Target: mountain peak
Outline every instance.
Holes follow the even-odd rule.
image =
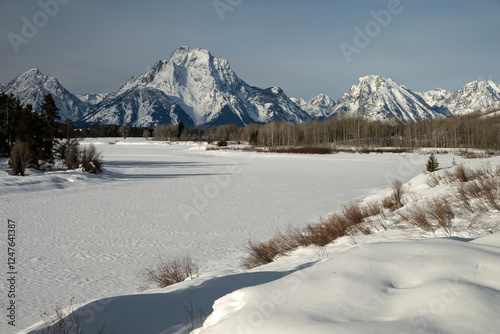
[[[467,84],[459,90],[450,95],[446,100],[445,104],[453,114],[464,114],[476,111],[485,111],[500,107],[500,87],[491,81],[474,81]]]
[[[295,104],[301,108],[309,115],[314,118],[322,119],[327,117],[331,115],[334,107],[335,103],[328,95],[320,94],[307,101],[301,98],[300,99],[292,98],[292,100]]]
[[[185,67],[191,64],[195,63],[199,63],[208,64],[213,57],[208,50],[203,49],[199,48],[191,48],[186,46],[182,46],[175,50],[170,57],[169,61],[179,66]]]
[[[38,68],[32,68],[27,71],[25,73],[41,74],[41,73]]]
[[[42,73],[39,69],[35,68],[31,68],[18,76],[13,80],[18,80],[16,79],[21,78],[24,80],[25,78],[29,78],[33,77],[38,78],[41,80],[46,79],[51,77],[50,75],[46,75]]]
[[[59,109],[59,113],[63,120],[67,118],[75,120],[79,118],[85,111],[86,107],[84,103],[74,95],[68,92],[55,77],[41,73],[37,68],[33,68],[18,76],[7,84],[3,89],[6,93],[14,95],[19,98],[22,106],[31,104],[35,110],[39,109],[44,100],[44,96],[48,94],[52,95]]]

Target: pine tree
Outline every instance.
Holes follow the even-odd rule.
[[[15,136],[16,121],[19,117],[21,110],[20,102],[18,98],[15,98],[13,94],[8,95],[4,93],[0,93],[0,156],[8,156],[14,142]]]
[[[437,159],[432,152],[431,155],[430,155],[426,165],[426,168],[428,172],[433,172],[437,170],[439,166],[439,163]]]
[[[51,94],[49,94],[44,97],[44,102],[41,106],[39,120],[41,136],[37,142],[39,143],[37,158],[42,161],[47,163],[52,164],[54,160],[54,152],[53,152],[55,137],[57,129],[56,121],[61,119],[58,113],[59,110],[56,105]]]
[[[185,126],[182,121],[178,124],[177,133],[177,137],[179,140],[182,134],[186,129]]]

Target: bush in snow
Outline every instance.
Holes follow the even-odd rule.
[[[285,255],[289,252],[301,246],[308,246],[313,245],[320,246],[324,246],[330,243],[336,239],[345,236],[352,236],[356,234],[370,234],[371,230],[365,226],[365,219],[372,216],[382,213],[382,207],[376,203],[369,203],[365,205],[361,205],[358,203],[352,203],[345,206],[343,212],[330,215],[325,218],[321,218],[319,223],[307,225],[304,229],[290,228],[284,233],[279,233],[269,240],[264,242],[257,243],[249,242],[249,254],[243,258],[242,264],[245,268],[249,269],[269,263],[274,261],[276,257]]]
[[[404,191],[405,193],[404,188],[402,182],[399,180],[395,180],[393,181],[392,190],[392,195],[387,198],[383,200],[382,205],[384,208],[388,208],[389,210],[394,211],[404,206],[403,199]]]
[[[85,172],[91,173],[98,174],[102,172],[102,154],[96,150],[94,145],[90,144],[87,148],[86,146],[82,151],[81,157],[82,161],[81,160],[82,167]]]
[[[89,323],[87,317],[84,317],[85,311],[78,307],[74,303],[74,298],[72,298],[69,307],[64,311],[59,303],[54,309],[55,314],[51,315],[44,311],[41,316],[44,323],[44,327],[41,332],[43,334],[83,334],[85,329],[89,325],[91,324],[97,334],[103,334],[106,325],[99,326],[97,323]]]
[[[157,264],[153,267],[146,268],[139,273],[139,277],[142,278],[145,284],[140,290],[146,290],[152,286],[159,288],[163,288],[176,283],[181,282],[188,278],[192,279],[198,275],[199,266],[198,266],[189,255],[182,256],[166,259],[159,254]]]
[[[68,169],[76,169],[79,167],[80,163],[80,158],[81,152],[79,148],[79,144],[77,140],[74,140],[70,141],[67,148],[66,147],[65,160],[66,164],[68,167]]]
[[[12,168],[15,175],[24,176],[26,167],[29,161],[31,156],[31,152],[29,147],[27,143],[20,141],[16,141],[11,151],[10,156],[10,164]]]

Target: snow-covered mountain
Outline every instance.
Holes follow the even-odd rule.
[[[444,107],[445,105],[445,100],[450,97],[453,93],[449,91],[440,88],[436,88],[436,89],[430,91],[419,93],[418,91],[417,94],[423,98],[427,104],[428,104],[432,107]]]
[[[0,85],[0,91],[11,93],[20,98],[22,105],[31,104],[38,110],[45,94],[51,93],[63,119],[69,118],[83,124],[127,124],[137,126],[151,127],[165,123],[177,123],[181,121],[187,126],[197,125],[206,126],[235,123],[241,126],[252,123],[263,123],[281,120],[295,124],[305,121],[327,118],[340,113],[360,113],[372,119],[397,119],[405,123],[455,114],[464,114],[479,110],[485,111],[500,106],[500,87],[491,81],[471,82],[455,93],[438,88],[424,93],[414,92],[388,78],[372,75],[363,77],[335,102],[326,95],[321,94],[308,101],[290,98],[278,87],[263,89],[249,85],[237,76],[226,59],[213,57],[208,50],[197,48],[181,47],[174,51],[168,60],[160,60],[145,74],[130,79],[114,93],[73,95],[64,88],[56,78],[41,73],[35,68],[20,75],[5,86]]]
[[[315,97],[314,97],[308,101],[301,99],[291,98],[293,102],[306,112],[307,114],[316,119],[322,119],[327,117],[332,114],[334,107],[336,103],[330,97],[323,94],[321,94]]]
[[[82,121],[104,123],[115,123],[118,119],[129,124],[150,126],[169,119],[174,122],[178,119],[188,123],[207,126],[234,123],[241,125],[252,123],[261,123],[277,120],[283,120],[294,124],[311,118],[303,110],[298,107],[277,87],[265,89],[250,86],[240,79],[231,68],[227,60],[214,57],[205,49],[182,47],[176,50],[168,60],[161,60],[154,65],[149,72],[138,77],[133,77],[118,90],[96,105],[92,113],[84,117]],[[142,114],[139,110],[144,105],[151,107],[144,109]],[[132,116],[141,114],[139,119]]]
[[[254,96],[248,100],[257,108],[259,113],[257,118],[261,122],[267,122],[283,120],[290,123],[297,124],[303,121],[313,119],[305,111],[300,108],[289,98],[286,95],[281,88],[277,87],[263,89],[253,88]]]
[[[99,124],[126,124],[141,127],[153,127],[160,124],[178,124],[181,120],[186,127],[194,126],[194,122],[190,116],[186,114],[178,104],[161,91],[150,87],[139,86],[120,93],[111,95],[98,104],[78,122],[80,123]]]
[[[436,117],[450,115],[449,111],[445,110],[438,111],[430,106],[421,96],[402,85],[397,84],[389,78],[384,78],[380,76],[371,75],[360,78],[358,84],[351,87],[349,92],[342,95],[333,109],[332,115],[340,113],[359,113],[369,118],[382,120],[387,119],[396,119],[406,123],[426,119],[431,119]]]
[[[33,68],[16,77],[4,87],[4,91],[8,94],[12,94],[20,99],[21,105],[24,106],[28,104],[32,104],[35,110],[39,110],[40,106],[43,102],[44,96],[50,93],[53,97],[56,105],[59,109],[59,114],[63,120],[68,118],[74,120],[80,119],[87,109],[87,105],[74,95],[64,88],[56,78],[50,75],[44,75],[37,69]]]
[[[94,105],[95,105],[99,103],[108,97],[110,95],[107,93],[88,93],[80,95],[76,95],[81,101],[87,104]]]
[[[500,107],[500,87],[491,81],[476,81],[469,83],[459,90],[450,95],[444,102],[444,105],[454,114],[465,114],[477,111],[486,111],[491,109]]]

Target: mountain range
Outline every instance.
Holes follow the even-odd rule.
[[[0,85],[0,91],[19,97],[22,105],[31,104],[38,110],[45,94],[52,94],[63,120],[69,118],[79,124],[125,124],[144,127],[153,127],[159,124],[177,123],[181,121],[187,126],[207,126],[234,123],[240,126],[252,123],[265,123],[273,121],[285,121],[295,124],[305,121],[328,118],[340,113],[359,113],[373,119],[395,119],[405,123],[457,114],[466,114],[479,110],[483,111],[500,107],[500,87],[491,81],[473,81],[454,93],[439,88],[426,92],[414,92],[388,78],[372,75],[363,77],[336,101],[325,95],[321,94],[308,101],[288,97],[280,87],[260,88],[248,84],[237,76],[226,59],[213,57],[209,51],[198,48],[180,47],[166,60],[160,60],[145,74],[130,79],[114,93],[74,95],[64,88],[56,78],[43,74],[37,69],[31,69],[4,85]]]

